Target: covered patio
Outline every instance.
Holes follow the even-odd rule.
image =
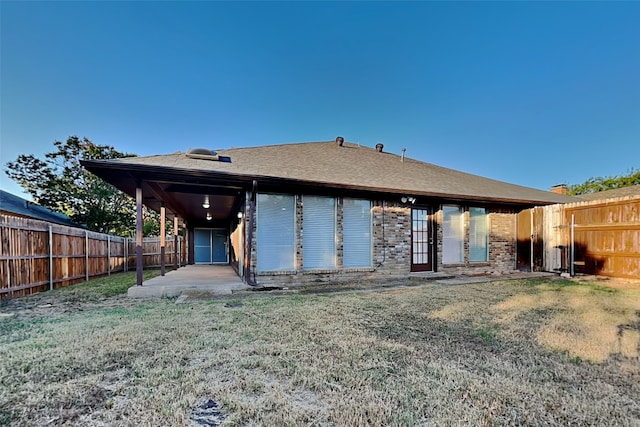
[[[196,264],[185,266],[176,270],[167,272],[164,276],[158,276],[143,282],[144,286],[133,286],[128,291],[128,297],[133,298],[172,297],[179,296],[184,290],[194,290],[205,291],[213,295],[230,295],[234,291],[249,289],[251,287],[244,283],[231,266],[227,265],[212,265]]]
[[[136,280],[138,289],[128,291],[130,297],[163,296],[175,296],[185,289],[213,288],[219,293],[243,282],[255,285],[250,276],[252,238],[245,236],[245,230],[254,230],[252,211],[255,207],[256,181],[250,176],[235,176],[210,170],[211,164],[235,167],[230,158],[205,149],[191,149],[186,153],[172,154],[173,161],[156,164],[157,156],[105,160],[83,160],[82,165],[136,200]],[[142,272],[143,206],[160,213],[160,266],[161,276],[144,282]],[[165,252],[167,224],[173,222],[173,239],[180,234],[185,237],[187,266],[165,274]],[[187,267],[209,267],[208,273],[206,268],[188,268]],[[214,265],[222,268],[211,270]]]

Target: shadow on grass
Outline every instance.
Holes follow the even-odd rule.
[[[580,283],[571,280],[536,278],[518,282],[517,288],[526,287],[527,292],[513,292],[496,302],[469,300],[462,299],[431,313],[429,317],[451,321],[458,321],[462,319],[474,319],[483,323],[482,328],[489,327],[498,331],[498,336],[529,339],[547,348],[567,353],[571,357],[576,357],[594,362],[603,362],[612,356],[630,359],[637,358],[640,339],[640,289],[619,289],[592,283]]]

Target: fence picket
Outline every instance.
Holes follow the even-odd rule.
[[[130,250],[130,239],[24,218],[0,214],[0,299],[25,295],[61,287],[100,276],[128,270],[131,262],[135,267],[135,250]],[[143,242],[143,264],[145,268],[160,266],[159,247],[159,238],[145,238]],[[166,263],[173,264],[175,242],[178,242],[179,263],[183,265],[186,258],[186,251],[180,250],[183,237],[167,240]]]
[[[567,271],[571,273],[583,273],[625,278],[640,279],[640,196],[628,196],[626,197],[546,206],[542,208],[544,215],[545,228],[544,237],[544,270],[549,271]]]

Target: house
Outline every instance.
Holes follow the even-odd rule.
[[[516,270],[516,220],[518,212],[533,206],[567,202],[575,199],[566,196],[498,181],[442,167],[384,151],[382,143],[373,148],[346,142],[340,136],[334,141],[300,143],[214,151],[198,149],[164,155],[83,161],[84,167],[152,209],[181,220],[187,230],[190,263],[232,264],[248,283],[302,283],[330,279],[344,279],[391,275],[407,275],[412,272],[501,273]]]
[[[32,202],[0,189],[0,214],[4,215],[35,219],[57,224],[74,227],[79,227],[69,217],[63,214],[56,212],[50,210]]]
[[[602,200],[623,197],[636,196],[640,196],[640,184],[636,185],[625,187],[608,190],[575,196],[583,200]]]

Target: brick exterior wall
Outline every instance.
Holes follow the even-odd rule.
[[[517,213],[514,211],[495,211],[490,214],[490,244],[489,259],[495,273],[507,272],[516,270]]]
[[[336,217],[337,221],[336,234],[336,268],[324,270],[304,270],[303,265],[304,249],[302,245],[304,225],[303,220],[303,209],[304,197],[299,195],[296,198],[296,240],[295,271],[259,272],[252,270],[258,283],[265,286],[274,285],[294,286],[304,284],[391,277],[406,277],[410,275],[411,263],[411,206],[393,201],[372,201],[372,266],[368,268],[342,268],[343,244],[342,220],[343,210],[342,198],[337,198]],[[442,233],[443,213],[441,207],[433,214],[435,223],[436,255],[435,270],[457,274],[504,274],[515,270],[516,256],[516,212],[511,210],[488,209],[489,250],[487,262],[469,262],[469,216],[468,207],[464,205],[464,263],[453,265],[442,264]],[[256,267],[256,227],[253,232],[252,269]]]
[[[389,275],[406,275],[410,272],[411,258],[411,210],[402,204],[385,201],[373,202],[373,255],[374,265],[378,273]]]
[[[437,242],[437,270],[454,274],[491,274],[500,275],[515,272],[516,266],[516,229],[517,211],[506,209],[487,208],[489,237],[488,242],[488,262],[469,262],[469,232],[470,218],[468,206],[463,206],[464,240],[464,261],[459,264],[446,264],[442,263],[443,221],[443,212],[441,208],[436,214]]]

